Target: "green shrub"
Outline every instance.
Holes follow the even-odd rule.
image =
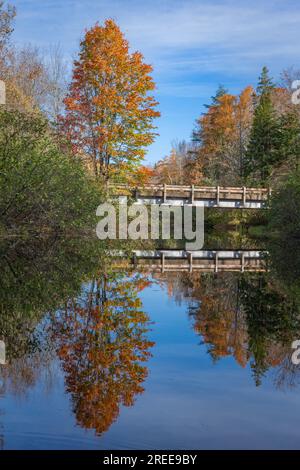
[[[17,112],[4,111],[0,111],[0,235],[5,233],[36,232],[34,233],[85,229],[95,228],[95,212],[101,197],[100,191],[93,180],[87,177],[80,162],[62,152],[51,134],[47,123],[41,115],[30,115]]]

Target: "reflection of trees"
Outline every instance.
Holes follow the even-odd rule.
[[[270,254],[270,259],[272,271],[280,283],[281,289],[286,291],[299,305],[300,303],[300,247],[299,238],[291,237],[287,236],[277,239],[272,240],[268,247]]]
[[[99,252],[97,252],[97,243],[90,242],[83,239],[65,239],[49,237],[50,238],[13,239],[0,242],[0,334],[7,343],[8,355],[13,357],[18,355],[16,348],[20,346],[33,330],[37,324],[47,312],[52,311],[59,307],[66,298],[73,296],[80,292],[82,281],[92,276],[99,264]],[[23,347],[28,350],[27,346]]]
[[[291,360],[291,352],[290,345],[287,345],[286,348],[281,351],[282,359],[280,363],[277,367],[274,382],[276,387],[280,389],[292,388],[298,385],[300,381],[299,372],[299,366],[293,364]]]
[[[0,368],[0,388],[21,396],[40,379],[46,387],[52,385],[52,360],[56,351],[62,363],[65,374],[66,386],[71,395],[74,409],[78,423],[87,428],[93,428],[100,434],[117,418],[120,405],[132,406],[136,395],[143,392],[143,383],[147,375],[147,369],[144,364],[150,354],[152,343],[146,339],[149,328],[148,316],[143,312],[138,292],[148,285],[148,281],[141,277],[109,276],[104,275],[87,284],[82,289],[82,283],[93,277],[99,268],[101,251],[93,241],[70,239],[32,239],[29,243],[20,239],[3,242],[0,247],[0,337],[6,344],[7,365]]]
[[[1,371],[0,378],[3,382],[3,392],[9,392],[16,396],[20,397],[26,395],[29,389],[35,385],[39,379],[47,389],[50,389],[53,381],[53,373],[52,362],[53,356],[50,351],[46,349],[47,350],[40,350],[27,354],[22,357],[15,358],[5,366],[1,366]]]
[[[190,308],[190,313],[194,319],[194,327],[197,332],[202,333],[204,342],[209,344],[209,352],[215,361],[223,356],[233,355],[238,363],[243,366],[246,365],[248,356],[247,347],[247,330],[244,315],[240,303],[239,294],[240,296],[239,285],[231,274],[227,278],[225,284],[223,276],[213,276],[204,278],[203,283],[204,291],[201,300],[201,315],[197,315],[197,309]]]
[[[118,416],[120,405],[131,406],[134,402],[135,396],[143,392],[143,383],[147,375],[147,368],[143,364],[150,355],[149,348],[154,344],[147,340],[146,334],[149,328],[148,317],[142,310],[142,305],[137,295],[138,291],[145,285],[143,280],[138,278],[110,277],[104,275],[94,281],[84,289],[80,298],[68,301],[64,309],[57,313],[54,322],[54,338],[64,371],[67,391],[71,394],[73,409],[78,423],[83,427],[95,429],[99,434],[107,430],[111,424]]]
[[[0,368],[0,377],[3,381],[3,386],[15,393],[22,394],[29,388],[34,385],[43,372],[48,385],[51,371],[50,364],[54,354],[48,338],[49,321],[46,314],[56,309],[67,298],[74,295],[80,291],[82,281],[95,267],[98,260],[96,253],[95,244],[73,239],[62,240],[58,237],[22,239],[18,237],[0,241],[0,339],[5,341],[7,365]]]
[[[275,367],[282,363],[286,355],[286,350],[290,349],[292,341],[299,336],[300,328],[300,319],[299,310],[294,300],[281,291],[277,283],[266,276],[254,276],[244,277],[240,280],[241,290],[241,301],[244,307],[248,328],[249,344],[248,348],[252,358],[251,362],[251,366],[253,370],[255,381],[258,386],[261,382],[261,378],[270,367]]]
[[[247,341],[247,327],[240,300],[240,289],[236,277],[233,273],[205,274],[193,273],[188,276],[186,274],[174,277],[168,276],[169,292],[175,295],[178,301],[181,296],[189,302],[189,313],[193,320],[193,325],[196,332],[202,335],[203,342],[208,346],[208,351],[215,362],[223,356],[233,355],[240,365],[245,366],[248,360]]]
[[[256,385],[260,384],[263,375],[271,368],[276,368],[275,383],[279,386],[295,384],[297,380],[296,368],[291,366],[290,359],[292,341],[300,336],[300,314],[298,304],[294,296],[289,295],[279,282],[268,274],[243,274],[230,273],[204,274],[194,273],[189,276],[183,275],[167,276],[168,289],[170,293],[175,295],[176,299],[185,298],[189,303],[189,312],[192,317],[195,331],[200,334],[207,347],[209,353],[214,361],[226,356],[232,355],[240,366],[245,366],[249,361]]]

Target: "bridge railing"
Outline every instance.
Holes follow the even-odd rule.
[[[203,272],[221,272],[225,271],[238,272],[263,272],[267,271],[267,252],[262,251],[250,250],[225,251],[217,250],[192,251],[188,252],[181,250],[164,250],[144,251],[134,250],[131,260],[125,258],[125,262],[120,262],[121,258],[125,256],[123,252],[114,252],[115,258],[111,265],[118,268],[133,266],[137,269],[145,270],[151,272],[176,272],[185,271],[192,272],[196,271]]]
[[[250,201],[261,202],[266,202],[270,199],[271,192],[271,188],[234,187],[214,186],[216,187],[208,186],[182,185],[152,184],[145,185],[138,187],[128,187],[128,185],[122,184],[115,185],[110,183],[109,187],[115,191],[118,195],[134,195],[136,198],[141,197],[152,197],[161,198],[163,202],[167,202],[168,198],[183,198],[189,200],[192,204],[195,200],[212,199],[218,204],[220,200],[226,201],[227,200],[239,201],[244,204]]]

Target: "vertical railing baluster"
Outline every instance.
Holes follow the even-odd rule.
[[[189,272],[192,273],[193,269],[193,254],[191,253],[189,253]]]
[[[161,253],[161,272],[164,273],[165,271],[165,253]]]
[[[218,270],[218,252],[216,252],[215,257],[215,271],[217,274]]]
[[[167,186],[168,185],[164,184],[163,193],[163,202],[166,203],[167,197]]]
[[[194,204],[194,185],[191,185],[191,204]]]
[[[241,272],[244,273],[245,267],[245,255],[243,252],[241,255]]]
[[[246,203],[246,188],[244,185],[243,190],[243,204],[245,207]]]

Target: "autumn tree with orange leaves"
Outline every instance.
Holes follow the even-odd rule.
[[[204,114],[198,119],[194,133],[194,141],[199,144],[196,148],[194,161],[191,173],[191,178],[196,184],[203,180],[213,184],[217,183],[224,184],[240,184],[243,174],[244,164],[249,135],[253,119],[253,88],[248,86],[237,96],[225,93],[218,97],[208,109],[207,113]]]
[[[113,20],[108,19],[103,26],[97,24],[88,31],[81,43],[79,57],[74,63],[73,76],[68,95],[65,100],[66,111],[65,116],[61,118],[62,128],[71,142],[74,154],[79,154],[96,177],[106,182],[110,179],[117,181],[127,181],[127,177],[137,170],[145,155],[146,149],[155,139],[155,127],[152,120],[160,115],[156,108],[158,102],[148,93],[154,90],[155,84],[151,75],[152,67],[144,62],[143,55],[139,52],[130,53],[128,42],[118,26]]]

